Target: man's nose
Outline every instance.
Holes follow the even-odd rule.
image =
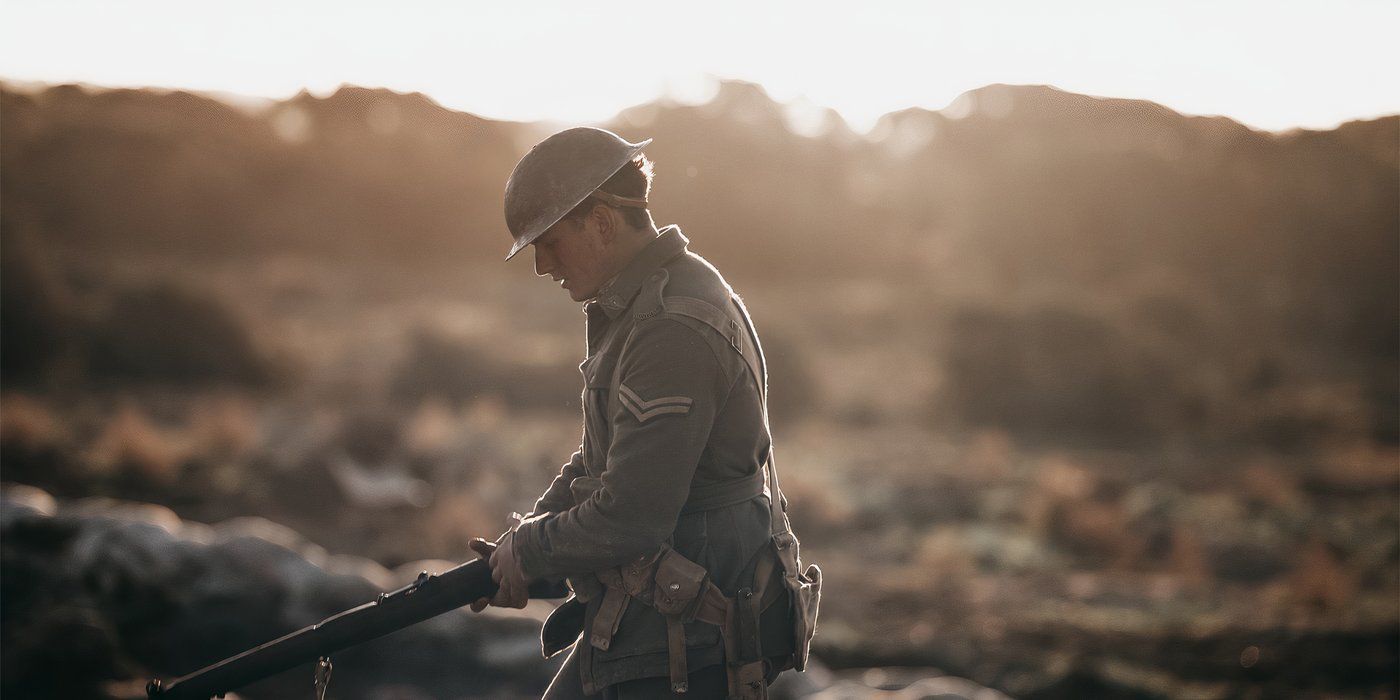
[[[554,268],[554,261],[538,246],[532,246],[534,250],[535,271],[538,276],[549,276]]]

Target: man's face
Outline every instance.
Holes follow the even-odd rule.
[[[536,275],[548,276],[560,283],[574,301],[582,302],[593,298],[610,275],[607,254],[607,246],[590,216],[562,220],[551,227],[531,244],[534,250]]]

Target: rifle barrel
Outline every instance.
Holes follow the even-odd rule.
[[[492,579],[489,564],[484,560],[474,560],[433,576],[423,571],[415,582],[397,590],[381,594],[378,599],[336,614],[324,620],[166,683],[157,679],[147,684],[147,697],[168,700],[205,700],[348,647],[374,639],[424,620],[464,606],[478,599],[495,595],[498,587]],[[531,598],[559,598],[565,594],[560,585],[538,580],[529,587]]]

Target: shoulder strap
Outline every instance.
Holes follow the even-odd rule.
[[[761,372],[760,387],[763,421],[770,438],[769,448],[765,463],[770,489],[771,534],[778,535],[792,532],[787,515],[787,500],[781,490],[776,469],[772,434],[767,405],[767,375],[766,360],[750,316],[740,297],[736,294],[731,294],[731,302],[738,312],[743,321]]]
[[[711,327],[724,338],[746,363],[759,394],[764,427],[770,439],[769,451],[764,460],[770,502],[771,534],[778,535],[792,530],[786,514],[787,502],[780,489],[773,457],[772,433],[768,418],[766,361],[747,310],[737,295],[730,293],[731,307],[729,313],[701,299],[682,296],[665,297],[665,311],[694,318]]]

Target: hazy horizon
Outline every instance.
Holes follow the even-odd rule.
[[[831,109],[854,134],[870,139],[880,119],[906,110],[918,109],[959,119],[964,113],[959,100],[968,93],[996,85],[1006,85],[1016,88],[1044,88],[1098,99],[1138,101],[1156,104],[1186,117],[1227,118],[1256,131],[1278,134],[1300,131],[1329,131],[1349,122],[1371,121],[1400,115],[1400,109],[1346,118],[1330,124],[1289,126],[1280,128],[1267,128],[1246,122],[1229,115],[1192,113],[1155,100],[1135,96],[1080,93],[1054,85],[991,83],[970,88],[942,106],[911,105],[881,113],[868,126],[853,124],[834,108],[813,104],[801,97],[792,101],[782,101],[762,84],[740,78],[705,76],[708,83],[701,91],[659,93],[647,100],[626,105],[600,118],[573,121],[555,118],[517,119],[447,104],[431,94],[420,91],[399,89],[390,86],[343,83],[324,90],[305,88],[286,95],[270,96],[162,85],[114,85],[80,81],[53,82],[19,79],[0,74],[0,84],[22,92],[35,91],[62,85],[75,85],[92,91],[126,90],[143,90],[168,93],[183,92],[216,100],[235,107],[257,111],[271,105],[293,99],[304,92],[318,99],[326,99],[345,88],[392,92],[401,95],[422,94],[444,109],[501,122],[552,125],[587,124],[602,125],[618,117],[630,109],[663,102],[694,105],[707,103],[716,97],[721,87],[726,83],[755,85],[764,91],[773,102],[783,108],[785,124],[796,133],[810,135],[821,116]]]
[[[1400,112],[1400,91],[1378,67],[1390,64],[1389,29],[1400,24],[1400,5],[1362,0],[1347,3],[1121,4],[1088,1],[1069,8],[1012,3],[966,6],[831,7],[784,3],[755,7],[725,4],[700,12],[620,1],[587,8],[546,5],[507,8],[417,2],[408,13],[312,2],[279,8],[256,3],[236,11],[160,1],[117,5],[74,0],[58,3],[7,2],[0,28],[0,73],[15,82],[81,83],[104,87],[187,90],[257,99],[287,99],[302,90],[325,96],[345,84],[427,94],[445,107],[503,121],[600,122],[629,107],[663,97],[700,102],[724,79],[757,83],[799,119],[831,107],[857,132],[869,132],[881,115],[913,107],[940,110],[966,91],[990,84],[1050,85],[1079,94],[1152,101],[1186,115],[1221,115],[1260,130],[1321,129]]]

